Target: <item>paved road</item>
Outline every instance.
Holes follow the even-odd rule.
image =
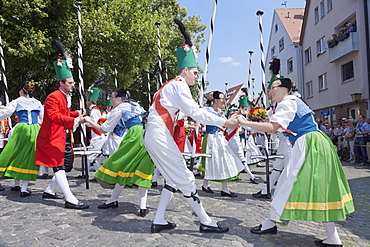
[[[41,200],[42,193],[51,179],[39,179],[29,185],[33,195],[26,198],[20,198],[19,193],[8,190],[13,184],[13,179],[0,179],[1,184],[6,187],[5,191],[0,192],[0,247],[11,246],[270,246],[314,246],[314,240],[325,238],[325,231],[321,223],[298,221],[291,221],[287,227],[279,226],[277,235],[254,235],[249,232],[250,228],[263,222],[269,213],[269,200],[257,200],[250,195],[264,188],[263,182],[258,185],[250,183],[247,174],[241,174],[242,180],[229,183],[229,189],[237,194],[238,198],[227,198],[219,196],[221,185],[214,182],[209,182],[215,194],[199,193],[205,209],[214,219],[230,227],[230,232],[222,234],[199,233],[199,221],[191,212],[182,195],[175,193],[167,211],[167,220],[174,222],[179,226],[175,229],[154,234],[150,234],[150,227],[159,198],[163,182],[161,177],[158,188],[149,189],[148,198],[148,206],[150,213],[144,218],[138,216],[138,192],[134,189],[125,189],[119,199],[119,208],[102,210],[96,207],[110,197],[111,191],[103,189],[95,182],[91,182],[89,191],[85,189],[84,181],[73,178],[82,172],[79,168],[80,158],[76,158],[76,169],[69,174],[69,181],[72,190],[76,197],[90,205],[89,209],[81,211],[63,208],[64,202],[60,200]],[[369,207],[370,171],[369,167],[351,165],[346,162],[342,162],[352,191],[355,203],[356,211],[347,217],[347,222],[337,222],[338,232],[345,246],[370,246],[370,211]],[[263,167],[255,167],[256,176],[263,180]],[[197,179],[196,183],[200,189],[202,183],[202,179]]]

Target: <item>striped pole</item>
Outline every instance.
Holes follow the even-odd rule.
[[[261,10],[260,10],[256,13],[259,18],[259,22],[260,40],[260,45],[261,65],[261,74],[262,90],[261,94],[262,94],[262,105],[265,110],[267,105],[266,102],[266,96],[265,75],[265,70],[264,55],[263,38],[262,19],[262,15],[265,13]],[[267,187],[268,195],[270,195],[270,188],[269,171],[269,167],[268,138],[268,134],[264,132],[264,146],[266,157],[266,175]]]
[[[80,109],[85,109],[85,101],[84,97],[85,93],[84,89],[83,70],[83,65],[82,44],[82,32],[81,28],[82,24],[81,17],[81,9],[82,3],[78,1],[74,4],[77,6],[78,24],[78,37],[77,41],[78,47],[78,71],[79,83],[80,105]],[[89,176],[88,172],[87,155],[83,153],[82,158],[82,177],[86,177],[86,189],[89,189]],[[83,149],[84,153],[85,152],[87,151],[86,144],[87,141],[86,136],[86,125],[82,123],[81,128],[81,142]]]
[[[261,78],[263,95],[262,98],[262,104],[263,108],[266,108],[266,96],[265,77],[265,70],[264,53],[263,38],[262,19],[262,15],[265,13],[261,10],[260,10],[256,13],[258,17],[259,15],[259,22],[260,40],[260,47],[261,65]]]
[[[162,74],[162,67],[161,50],[161,45],[160,40],[161,42],[160,32],[159,28],[161,24],[160,22],[156,22],[155,24],[157,27],[157,36],[158,44],[157,42],[158,54],[158,60],[159,74],[159,80],[160,86],[158,83],[157,86],[157,90],[163,85]]]
[[[118,87],[117,74],[118,76],[117,67],[119,65],[115,64],[114,65],[114,77],[115,75],[114,80],[116,90]]]
[[[248,95],[249,93],[248,97],[252,96],[251,95],[251,80],[250,82],[251,77],[251,73],[252,57],[253,51],[249,51],[250,56],[249,58],[249,62],[248,77],[248,86],[247,84],[248,91]],[[248,100],[251,101],[251,99]]]
[[[206,53],[206,55],[205,64],[203,68],[204,70],[202,76],[201,84],[198,86],[199,92],[199,97],[198,101],[200,106],[203,106],[204,89],[205,87],[206,77],[208,68],[208,64],[209,60],[212,41],[214,26],[214,22],[216,14],[218,0],[215,0],[214,2],[212,15],[210,25],[209,37],[208,42]],[[193,146],[191,158],[190,168],[191,172],[193,170],[195,153],[196,149],[196,143],[198,136],[200,124],[199,122],[196,122],[195,134],[194,135],[193,142]]]
[[[252,80],[252,97],[254,101],[255,95],[255,78],[250,79]]]
[[[148,101],[149,103],[148,110],[151,104],[151,97],[150,90],[151,92],[150,79],[150,73],[151,72],[147,71],[148,85]]]
[[[3,47],[1,35],[0,36],[0,47],[1,65],[1,73],[4,84],[5,92],[5,102],[7,106],[9,104],[8,87],[6,74],[5,63],[5,59],[3,49]],[[12,127],[12,125],[11,120],[12,119],[8,118],[8,124],[11,129]],[[0,78],[1,80],[1,76]]]

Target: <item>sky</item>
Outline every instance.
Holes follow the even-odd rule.
[[[292,0],[288,1],[274,0],[260,0],[256,1],[248,0],[217,0],[216,16],[214,22],[214,28],[207,74],[206,79],[210,84],[207,88],[206,92],[215,90],[224,91],[228,88],[245,83],[247,86],[248,78],[249,60],[250,56],[249,51],[253,51],[252,57],[251,78],[255,78],[255,93],[258,94],[261,90],[261,68],[260,64],[261,58],[259,45],[260,41],[259,22],[259,18],[256,14],[259,9],[265,13],[262,16],[264,54],[266,57],[268,41],[274,10],[284,8],[305,8],[305,0]],[[210,30],[209,29],[215,0],[177,0],[181,6],[187,8],[189,16],[194,15],[200,16],[201,23],[207,25],[205,32],[205,40],[204,44],[200,44],[201,53],[198,53],[198,64],[203,70],[205,63],[205,53],[208,43]]]

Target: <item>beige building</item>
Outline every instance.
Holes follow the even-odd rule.
[[[368,56],[369,52],[368,44],[369,40],[369,27],[365,20],[368,13],[367,0],[307,0],[305,9],[300,41],[302,49],[303,87],[301,92],[305,101],[315,112],[315,119],[326,121],[331,123],[341,119],[351,117],[357,119],[358,114],[362,114],[369,118],[369,111],[367,106],[369,99],[369,60]],[[352,99],[351,95],[361,96],[357,102]],[[356,25],[357,30],[353,30],[348,23]],[[337,39],[333,38],[333,34],[337,35]],[[344,32],[348,30],[352,32]]]

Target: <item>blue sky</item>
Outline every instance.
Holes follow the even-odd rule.
[[[209,64],[206,78],[210,83],[206,91],[218,90],[225,91],[225,83],[228,83],[228,88],[244,83],[247,84],[248,79],[249,57],[249,50],[253,51],[252,60],[252,69],[251,77],[255,77],[255,90],[256,94],[261,91],[261,70],[260,63],[261,59],[259,45],[259,19],[256,13],[259,9],[264,12],[262,18],[264,45],[265,56],[267,51],[268,40],[274,9],[285,8],[284,2],[287,8],[304,8],[305,4],[305,0],[283,1],[275,0],[260,0],[256,1],[246,0],[218,0]],[[195,15],[200,16],[202,23],[207,25],[205,36],[206,42],[201,45],[201,51],[198,55],[198,63],[200,67],[204,69],[205,53],[208,41],[209,31],[209,27],[213,10],[214,0],[178,0],[181,6],[187,8],[189,15]]]

